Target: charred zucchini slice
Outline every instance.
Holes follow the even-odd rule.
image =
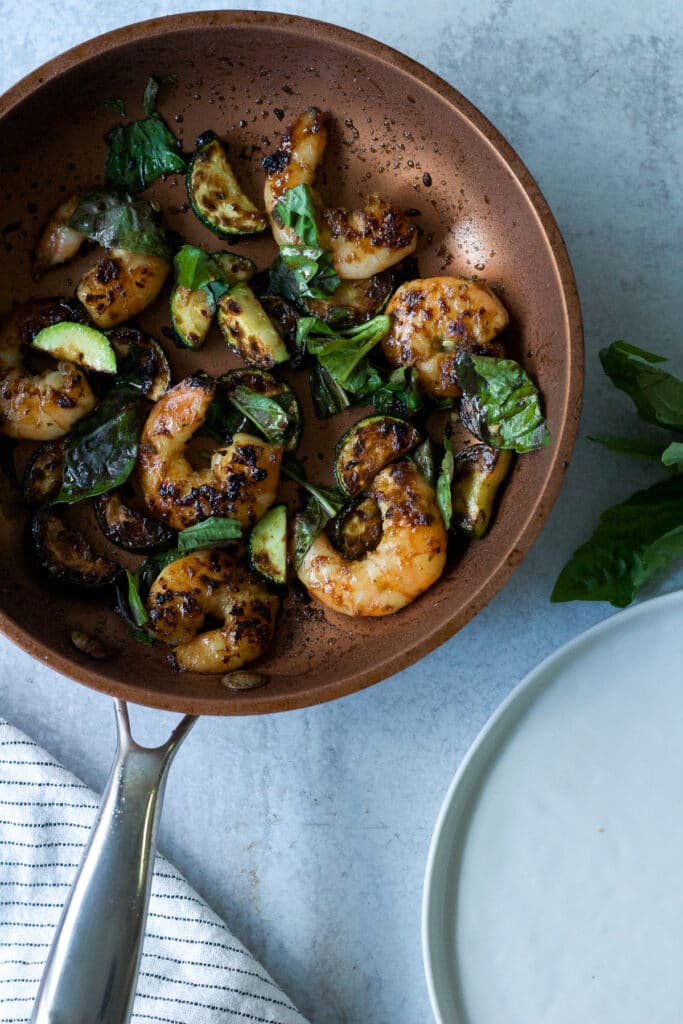
[[[371,496],[363,496],[344,508],[334,519],[332,529],[332,540],[336,547],[347,559],[357,560],[378,546],[382,535],[382,516],[377,502]]]
[[[175,285],[171,294],[170,303],[171,318],[175,336],[178,343],[183,347],[196,351],[202,347],[210,328],[216,308],[216,301],[212,294],[204,288],[192,290],[180,285]]]
[[[236,285],[231,291],[218,300],[217,322],[226,343],[248,363],[266,369],[270,368],[289,359],[289,353],[281,336],[248,284],[242,283]]]
[[[243,192],[228,160],[224,147],[213,132],[206,132],[197,140],[198,146],[190,162],[187,173],[187,187],[190,203],[196,215],[203,224],[220,237],[259,233],[267,227],[267,218]]]
[[[234,369],[217,379],[218,395],[232,403],[252,426],[256,426],[266,439],[273,443],[282,444],[287,452],[292,453],[296,450],[300,441],[303,427],[303,417],[299,403],[292,389],[286,384],[264,370],[250,369]]]
[[[283,503],[271,507],[250,532],[247,548],[248,561],[251,568],[277,587],[285,587],[287,578],[287,507]]]
[[[338,443],[335,455],[335,477],[340,488],[347,496],[354,497],[364,491],[375,476],[385,467],[400,460],[420,442],[422,436],[414,425],[398,417],[384,416],[369,416],[358,421],[342,437]]]
[[[94,508],[99,525],[105,535],[111,542],[125,550],[137,553],[145,553],[173,545],[176,540],[176,534],[162,523],[138,510],[125,498],[120,490],[115,490],[100,495],[95,499]]]
[[[94,328],[82,323],[62,322],[44,328],[33,338],[32,347],[55,358],[72,362],[87,370],[104,373],[113,374],[117,373],[117,364],[115,352],[107,336]]]
[[[256,273],[256,264],[249,258],[227,251],[224,251],[213,254],[213,258],[219,265],[225,274],[228,280],[231,285],[250,281]]]
[[[73,588],[89,590],[106,587],[113,584],[121,570],[118,564],[96,553],[82,534],[66,524],[55,510],[48,508],[37,513],[32,522],[31,531],[32,550],[38,565],[53,581]]]
[[[66,438],[59,439],[45,442],[37,448],[27,463],[25,468],[23,480],[23,491],[25,502],[31,506],[40,506],[55,498],[61,489],[63,479],[65,458],[68,443]]]
[[[456,456],[452,492],[452,505],[453,511],[451,523],[469,536],[478,539],[485,535],[489,527],[498,490],[508,471],[512,460],[512,453],[508,450],[497,450],[481,444],[471,446],[459,452]]]
[[[143,395],[151,401],[156,401],[168,391],[171,385],[171,371],[169,361],[163,348],[159,342],[135,325],[117,327],[109,333],[109,337],[117,357],[120,376],[132,378],[139,381]]]

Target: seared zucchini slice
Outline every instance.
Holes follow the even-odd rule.
[[[227,157],[224,147],[213,132],[206,132],[197,140],[198,146],[190,162],[187,173],[187,187],[189,199],[195,214],[203,224],[220,237],[259,233],[267,227],[267,218],[242,191]]]
[[[68,442],[66,438],[62,438],[55,440],[47,441],[37,448],[27,463],[24,471],[23,484],[23,491],[25,502],[31,506],[40,506],[55,498],[61,489],[63,479],[65,458]]]
[[[95,324],[102,329],[114,327],[136,316],[156,299],[168,275],[170,265],[159,257],[141,253],[134,253],[119,249],[109,249],[82,278],[77,288],[77,297],[82,302]]]
[[[250,567],[276,587],[285,587],[287,578],[287,507],[283,503],[271,507],[259,522],[255,524],[250,533],[247,546],[247,554]]]
[[[66,524],[54,509],[48,508],[38,512],[32,521],[31,530],[32,551],[39,567],[55,582],[74,588],[89,590],[110,586],[114,583],[121,570],[118,564],[95,552],[82,534]]]
[[[32,347],[53,357],[75,363],[85,369],[103,373],[114,374],[118,371],[115,352],[107,336],[89,325],[70,322],[62,322],[44,328],[33,338]]]
[[[456,455],[452,492],[452,526],[457,527],[469,536],[478,539],[484,536],[489,527],[498,490],[507,473],[512,460],[512,453],[508,450],[493,449],[483,444],[477,444],[462,450]]]
[[[256,272],[256,264],[248,258],[228,251],[223,251],[213,254],[213,259],[219,264],[225,275],[231,285],[250,281]]]
[[[117,489],[100,495],[95,499],[94,508],[99,525],[105,535],[111,542],[125,550],[137,553],[151,552],[174,544],[176,540],[176,533],[154,518],[138,510],[123,495],[121,490]]]
[[[306,344],[297,344],[297,333],[298,317],[294,306],[286,300],[277,295],[267,293],[259,296],[259,301],[284,341],[290,355],[290,365],[296,370],[303,362],[306,355]]]
[[[371,496],[363,496],[347,506],[335,517],[332,527],[332,540],[339,551],[349,560],[357,560],[378,546],[382,536],[382,516],[377,502]]]
[[[108,334],[117,357],[120,376],[125,377],[129,376],[140,381],[142,394],[151,401],[156,401],[168,391],[171,385],[171,371],[169,361],[161,344],[154,338],[135,325],[128,325],[115,328]]]
[[[300,441],[303,427],[303,416],[296,396],[289,386],[264,370],[252,369],[234,369],[217,379],[217,394],[227,399],[244,415],[250,426],[244,428],[249,430],[256,426],[266,439],[283,445],[287,452],[294,453]]]
[[[204,288],[192,290],[180,285],[176,284],[171,294],[170,303],[171,319],[176,339],[181,346],[197,351],[203,345],[211,325],[216,308],[216,301],[212,294]]]
[[[335,454],[335,477],[340,488],[346,495],[353,497],[363,492],[375,476],[387,466],[400,460],[420,442],[421,434],[413,424],[397,417],[376,415],[361,419],[344,434],[338,443]]]
[[[289,353],[282,338],[271,320],[247,283],[240,283],[218,300],[217,322],[226,343],[249,363],[267,370],[289,359]]]

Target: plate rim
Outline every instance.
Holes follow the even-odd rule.
[[[301,37],[304,32],[314,33],[327,44],[346,48],[355,54],[380,60],[445,100],[456,114],[465,119],[504,163],[539,221],[541,232],[550,251],[557,278],[567,334],[567,388],[562,409],[557,410],[559,424],[558,441],[540,489],[506,552],[502,551],[497,568],[484,579],[459,611],[438,627],[426,630],[409,645],[363,673],[355,673],[321,687],[313,685],[294,693],[271,697],[266,690],[251,692],[248,705],[215,697],[186,697],[159,693],[141,683],[134,687],[113,681],[96,666],[85,668],[77,662],[49,648],[5,614],[0,612],[0,632],[31,656],[72,679],[107,694],[162,709],[203,714],[226,715],[271,713],[310,706],[356,692],[411,666],[450,638],[479,612],[505,584],[537,538],[559,494],[577,435],[582,399],[584,368],[583,324],[576,283],[567,248],[552,211],[522,159],[486,116],[449,83],[416,61],[384,43],[332,23],[304,17],[262,11],[218,10],[165,15],[117,28],[68,49],[27,74],[0,96],[0,119],[7,115],[45,82],[114,48],[178,32],[228,26],[267,29]]]
[[[439,1003],[439,994],[434,969],[437,957],[433,949],[434,891],[437,881],[437,861],[446,838],[445,832],[452,809],[461,788],[466,784],[476,787],[491,761],[491,756],[498,749],[500,737],[494,735],[502,729],[502,740],[508,737],[507,725],[514,726],[525,713],[524,700],[529,708],[537,696],[552,679],[553,669],[560,663],[592,643],[598,637],[600,641],[622,625],[667,605],[683,604],[683,590],[674,590],[616,611],[563,644],[545,658],[518,682],[490,716],[469,747],[449,785],[440,807],[430,842],[424,877],[421,911],[421,940],[424,972],[432,1011],[437,1024],[466,1024],[460,1014],[456,1021],[443,1017]],[[521,705],[517,714],[517,704]]]

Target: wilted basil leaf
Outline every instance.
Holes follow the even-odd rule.
[[[158,257],[169,262],[171,257],[171,243],[168,235],[161,226],[159,211],[150,201],[142,199],[133,199],[129,194],[107,189],[96,189],[84,194],[80,199],[77,208],[67,222],[67,226],[71,227],[105,248],[120,248],[129,252],[140,253]]]
[[[184,553],[194,550],[204,548],[221,547],[234,544],[241,538],[242,532],[241,524],[236,520],[224,517],[212,517],[181,531],[178,535],[178,550]]]
[[[235,433],[245,430],[248,424],[246,416],[234,406],[215,398],[209,405],[206,417],[200,432],[213,438],[222,444],[228,443]]]
[[[378,413],[404,416],[409,417],[421,413],[424,408],[424,401],[418,386],[418,378],[414,368],[400,367],[391,372],[385,380],[380,379],[379,385],[375,387],[369,387],[366,392],[371,396],[374,407]]]
[[[178,140],[161,118],[154,114],[144,119],[115,127],[106,137],[107,149],[105,171],[105,184],[110,187],[136,193],[146,188],[159,177],[168,174],[185,173],[186,161],[180,150]]]
[[[140,590],[147,595],[152,584],[159,574],[166,566],[179,559],[185,556],[186,552],[181,551],[177,548],[150,554],[139,567],[138,574]]]
[[[446,529],[450,528],[453,513],[452,500],[452,487],[455,465],[453,446],[447,437],[444,441],[444,453],[436,485],[436,493],[437,503],[442,515]]]
[[[266,272],[267,291],[277,295],[291,302],[300,309],[300,298],[323,298],[335,291],[341,281],[333,267],[330,252],[316,246],[308,247],[285,246],[280,248],[279,254]]]
[[[524,453],[534,451],[547,445],[550,439],[545,420],[542,414],[538,390],[521,366],[512,360],[462,353],[457,362],[458,382],[463,392],[460,409],[460,417],[465,427],[491,447]]]
[[[121,579],[117,581],[115,591],[114,609],[128,625],[131,634],[136,641],[145,645],[152,645],[154,641],[144,628],[149,619],[139,589],[140,583],[138,574],[133,574],[126,570],[125,581]]]
[[[118,113],[122,117],[127,117],[127,110],[124,98],[112,96],[105,101],[103,105],[105,110],[110,110]]]
[[[309,372],[309,384],[316,417],[320,419],[327,419],[349,407],[351,402],[345,389],[338,385],[325,368],[316,361]]]
[[[120,486],[132,474],[137,458],[140,429],[136,414],[138,393],[129,387],[114,388],[92,412],[78,422],[72,431],[65,457],[63,483],[54,503],[71,503],[101,494]]]
[[[629,604],[639,589],[658,571],[683,554],[683,476],[676,476],[634,494],[626,501],[603,511],[597,528],[591,538],[577,550],[560,574],[551,596],[551,601],[590,600],[608,601],[616,607],[623,607]]]
[[[256,425],[266,440],[272,444],[283,445],[292,433],[292,427],[298,431],[298,423],[292,423],[292,418],[298,420],[299,413],[296,401],[291,393],[283,392],[281,396],[266,396],[244,385],[239,385],[230,391],[228,400],[246,417]]]
[[[181,286],[193,291],[204,289],[216,300],[230,290],[230,284],[225,273],[217,260],[198,247],[184,244],[174,257],[174,270],[176,282]]]
[[[150,76],[146,85],[143,97],[143,106],[145,114],[149,116],[153,114],[155,109],[159,88],[164,85],[177,83],[177,75],[173,74],[158,76]]]
[[[292,228],[294,232],[304,246],[318,246],[319,239],[315,216],[315,209],[312,198],[310,187],[304,183],[287,190],[274,208],[273,215],[283,226]]]
[[[683,381],[661,369],[656,364],[666,362],[665,358],[621,341],[616,341],[599,353],[603,368],[616,386],[629,395],[635,404],[639,414],[645,421],[670,429],[683,429]]]
[[[297,341],[305,344],[309,353],[315,356],[320,364],[338,384],[355,393],[363,392],[367,377],[368,369],[366,364],[362,377],[353,377],[355,369],[364,358],[389,332],[392,320],[386,315],[378,315],[364,323],[353,327],[333,328],[320,318],[314,317],[301,317],[298,324]]]

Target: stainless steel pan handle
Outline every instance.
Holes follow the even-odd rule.
[[[157,831],[168,770],[178,748],[197,718],[186,715],[165,744],[157,748],[143,748],[132,740],[127,705],[122,701],[116,701],[118,740],[117,753],[92,832],[54,937],[31,1018],[32,1024],[128,1024],[132,1010],[150,892]]]

